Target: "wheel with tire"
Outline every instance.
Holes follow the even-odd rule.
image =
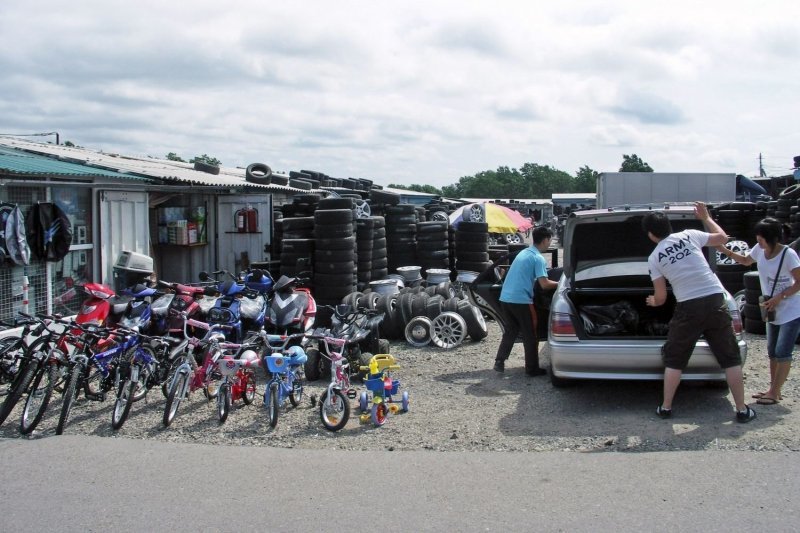
[[[26,435],[31,433],[38,425],[45,413],[51,399],[54,386],[57,379],[58,368],[56,364],[44,364],[38,371],[32,381],[24,407],[20,423],[20,432]]]
[[[431,341],[437,346],[444,349],[450,349],[459,346],[463,341],[467,333],[467,326],[465,321],[458,313],[452,312],[444,312],[434,319],[431,323]]]
[[[388,407],[384,401],[379,403],[373,403],[371,410],[371,419],[374,425],[379,426],[383,426],[387,419],[389,411]]]
[[[251,370],[247,370],[243,372],[243,385],[244,391],[242,397],[242,399],[245,405],[250,405],[254,402],[256,393],[256,381],[255,372]]]
[[[458,313],[465,321],[467,328],[467,333],[473,341],[479,341],[485,338],[488,334],[488,329],[484,318],[481,312],[477,307],[472,305],[467,300],[461,300],[458,305]]]
[[[371,216],[371,209],[370,204],[363,200],[356,200],[356,219],[369,219]]]
[[[85,371],[85,365],[79,362],[75,364],[70,373],[68,379],[63,399],[62,406],[56,430],[56,435],[61,435],[68,424],[70,413],[78,392],[78,384],[82,381]]]
[[[348,399],[344,393],[339,389],[326,389],[322,394],[320,398],[319,414],[322,423],[326,430],[335,432],[343,428],[349,420],[350,412],[350,404]],[[328,394],[329,390],[332,390],[332,394]]]
[[[574,385],[574,381],[569,379],[557,377],[553,372],[551,367],[549,374],[552,386],[558,388],[564,388],[569,386]]]
[[[405,340],[411,345],[418,348],[426,346],[431,342],[432,326],[432,321],[426,316],[418,316],[409,321],[405,328]]]
[[[218,175],[220,172],[220,166],[214,165],[201,161],[194,161],[194,170],[200,171],[214,175]]]
[[[232,402],[231,395],[231,389],[229,383],[225,383],[220,386],[219,393],[217,397],[217,407],[219,422],[221,424],[225,423],[226,420],[231,409]]]
[[[359,396],[359,408],[361,412],[367,412],[369,409],[369,400],[367,392],[362,392]]]
[[[184,391],[188,385],[189,376],[187,372],[178,372],[175,376],[170,386],[162,422],[165,427],[169,427],[175,418],[180,404],[185,394]]]
[[[303,378],[300,374],[300,372],[296,370],[295,373],[295,377],[292,386],[292,390],[289,396],[290,403],[295,407],[299,406],[302,401],[304,391],[304,387]]]
[[[278,400],[279,396],[278,383],[273,382],[269,384],[268,397],[268,406],[267,404],[269,423],[270,427],[275,428],[278,422],[278,407],[279,409]]]
[[[245,175],[246,181],[258,184],[267,185],[271,183],[272,170],[266,164],[260,163],[251,163],[246,169]]]
[[[408,412],[409,410],[409,395],[408,391],[403,391],[401,404],[403,413],[404,412]]]
[[[117,396],[112,412],[112,428],[116,430],[120,429],[127,419],[130,412],[131,407],[134,402],[134,397],[138,384],[138,380],[129,379],[121,384]]]
[[[306,378],[310,381],[318,381],[322,375],[323,367],[323,361],[324,357],[321,355],[320,351],[314,348],[311,348],[306,351],[307,359],[304,365]]]

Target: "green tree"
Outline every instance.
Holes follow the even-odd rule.
[[[200,162],[205,163],[210,165],[219,166],[221,165],[221,161],[214,157],[208,156],[207,154],[203,154],[203,155],[195,157],[189,160],[189,163],[193,163]]]
[[[170,152],[165,156],[167,160],[179,162],[187,162],[179,156],[174,152]]]
[[[623,161],[619,172],[653,172],[653,169],[636,154],[623,155]]]
[[[574,186],[572,192],[578,193],[589,192],[596,192],[596,183],[599,173],[587,166],[582,166],[577,172],[573,184]]]
[[[76,147],[76,145],[72,142],[68,140],[63,143],[63,146],[70,147]]]

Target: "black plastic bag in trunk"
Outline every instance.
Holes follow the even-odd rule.
[[[626,333],[633,334],[637,332],[639,320],[639,314],[631,303],[627,300],[623,300],[609,305],[586,305],[581,308],[580,314],[583,321],[586,332],[591,335],[605,335]]]

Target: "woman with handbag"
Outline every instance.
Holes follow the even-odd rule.
[[[782,231],[781,223],[777,219],[769,217],[758,222],[755,227],[757,245],[753,247],[747,255],[738,254],[723,246],[716,247],[724,255],[743,265],[757,264],[762,294],[759,300],[764,321],[767,322],[767,350],[770,361],[771,384],[768,390],[753,395],[761,405],[774,405],[781,400],[781,389],[787,378],[790,370],[795,342],[800,332],[800,298],[797,294],[800,289],[800,258],[793,249],[781,243]]]

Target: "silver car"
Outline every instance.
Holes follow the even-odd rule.
[[[654,292],[648,271],[647,259],[654,246],[641,229],[641,220],[647,209],[613,209],[574,212],[566,221],[563,244],[563,268],[550,273],[560,276],[558,287],[552,297],[537,291],[536,303],[540,316],[549,313],[549,320],[540,320],[540,338],[547,336],[551,363],[550,374],[552,385],[562,386],[574,379],[662,380],[664,369],[661,353],[675,301],[670,288],[667,303],[655,308],[645,306],[645,298]],[[475,304],[504,326],[498,302],[504,268],[497,266],[478,277],[470,286],[469,293]],[[683,376],[683,380],[725,381],[724,374],[703,338],[698,342]],[[665,209],[674,230],[703,229],[691,206],[673,206]],[[748,347],[742,337],[743,329],[738,307],[727,291],[725,295],[732,318],[732,325],[744,362]]]

